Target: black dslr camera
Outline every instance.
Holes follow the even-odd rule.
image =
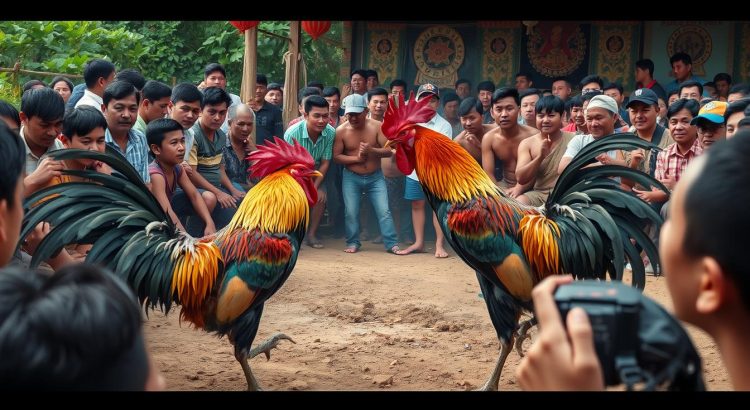
[[[630,391],[636,383],[645,383],[644,390],[652,390],[665,385],[670,390],[704,390],[700,359],[690,339],[678,321],[659,305],[643,295],[637,290],[620,282],[610,282],[583,280],[559,286],[554,296],[565,325],[568,312],[575,307],[582,307],[586,312],[592,325],[595,347],[603,372],[606,385],[612,386],[624,383]]]

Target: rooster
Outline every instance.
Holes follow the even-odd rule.
[[[518,324],[521,313],[532,312],[531,289],[548,275],[570,273],[579,279],[590,278],[606,279],[606,271],[621,281],[625,253],[632,264],[633,285],[642,290],[645,284],[645,270],[636,244],[644,249],[659,274],[657,249],[640,227],[649,221],[659,225],[662,219],[650,206],[632,194],[619,189],[619,185],[611,176],[634,178],[645,186],[665,187],[648,175],[626,167],[611,165],[581,168],[595,162],[596,155],[616,148],[635,147],[651,149],[652,145],[630,134],[607,136],[585,147],[560,176],[546,203],[538,208],[525,206],[504,194],[491,180],[473,157],[458,144],[433,131],[417,124],[429,121],[436,112],[427,105],[429,98],[416,102],[412,93],[408,106],[400,95],[399,105],[390,97],[382,128],[390,146],[395,146],[397,167],[407,175],[415,169],[427,198],[435,212],[447,240],[462,260],[475,270],[494,327],[500,341],[501,351],[493,371],[482,390],[496,390],[505,361],[517,336],[515,347],[522,356],[521,345],[529,327],[535,323],[534,319]]]
[[[320,176],[310,155],[299,143],[291,145],[276,137],[249,155],[248,159],[253,162],[250,177],[263,178],[246,195],[230,223],[223,229],[210,237],[194,238],[179,231],[131,166],[119,154],[77,150],[63,150],[49,153],[56,160],[87,158],[106,163],[122,175],[107,175],[89,171],[62,171],[66,174],[83,177],[92,182],[72,182],[57,185],[38,192],[27,199],[22,237],[26,236],[40,221],[47,221],[54,227],[39,245],[32,259],[34,267],[68,243],[93,243],[85,261],[106,266],[135,290],[146,312],[158,306],[167,314],[173,303],[183,306],[179,317],[206,331],[228,336],[245,376],[249,390],[260,390],[247,360],[263,352],[270,359],[270,351],[283,339],[294,341],[284,334],[277,334],[254,349],[250,349],[257,332],[265,301],[281,287],[292,272],[309,220],[309,211],[318,199],[311,177]]]

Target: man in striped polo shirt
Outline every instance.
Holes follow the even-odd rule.
[[[329,104],[326,99],[318,95],[311,95],[304,100],[304,121],[299,122],[288,128],[284,135],[284,139],[292,145],[295,139],[310,153],[315,162],[315,167],[322,175],[313,181],[318,194],[318,201],[313,208],[311,214],[311,219],[306,237],[307,245],[317,249],[324,247],[317,237],[316,232],[325,209],[327,200],[326,191],[322,183],[330,164],[336,130],[329,123]]]

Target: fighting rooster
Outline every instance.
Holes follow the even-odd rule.
[[[122,175],[107,175],[89,171],[62,171],[92,181],[60,184],[38,192],[26,200],[26,216],[21,234],[25,237],[40,221],[47,221],[54,227],[39,245],[32,260],[34,267],[67,244],[76,243],[94,244],[85,261],[105,265],[134,289],[145,308],[160,306],[167,314],[174,303],[182,306],[181,318],[206,331],[228,336],[246,378],[249,390],[260,389],[247,361],[261,352],[269,357],[271,349],[288,336],[279,333],[251,350],[265,302],[282,286],[292,271],[308,224],[310,208],[318,199],[311,177],[320,176],[309,153],[297,143],[293,146],[276,137],[275,143],[269,142],[250,154],[252,177],[263,178],[246,195],[230,223],[212,237],[194,238],[179,231],[130,165],[118,154],[76,150],[62,150],[49,154],[56,160],[86,158],[105,162]]]
[[[516,348],[521,355],[521,344],[534,320],[517,325],[522,311],[532,311],[531,290],[544,277],[555,274],[571,273],[577,278],[593,278],[606,279],[606,271],[618,281],[622,278],[625,253],[632,264],[633,285],[641,289],[645,286],[645,270],[636,244],[644,249],[658,274],[658,254],[655,246],[641,228],[648,222],[661,224],[661,217],[636,196],[621,190],[618,183],[609,177],[618,176],[636,180],[645,186],[655,186],[667,190],[660,183],[648,175],[626,167],[612,165],[584,167],[595,162],[596,155],[609,150],[636,147],[650,149],[652,145],[631,134],[607,136],[583,149],[560,176],[546,203],[538,208],[525,206],[507,196],[496,187],[477,162],[458,144],[433,131],[417,124],[429,121],[436,113],[427,105],[429,98],[416,103],[413,93],[407,106],[401,96],[397,106],[392,95],[381,127],[389,146],[395,146],[397,167],[407,176],[415,168],[425,194],[436,213],[446,239],[463,261],[476,270],[478,281],[501,346],[501,351],[492,374],[484,385],[482,390],[496,390],[503,366],[517,335]]]

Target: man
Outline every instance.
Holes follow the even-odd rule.
[[[267,88],[267,92],[264,98],[266,102],[267,102],[281,109],[282,109],[283,105],[283,92],[280,84],[276,83],[270,83]]]
[[[329,103],[329,123],[332,127],[337,128],[342,121],[340,110],[341,106],[341,99],[340,90],[336,87],[330,86],[324,88],[322,94],[323,98]]]
[[[26,160],[23,152],[28,152],[28,146],[24,151],[24,145],[21,138],[2,121],[0,121],[0,267],[5,266],[11,259],[18,242],[24,215],[23,205],[24,191],[24,169]]]
[[[716,141],[726,139],[726,130],[724,121],[724,117],[728,104],[725,102],[715,101],[711,101],[701,108],[698,115],[691,121],[691,125],[697,126],[698,134],[702,148],[707,151]]]
[[[496,122],[492,116],[492,96],[495,91],[495,85],[490,81],[483,81],[478,84],[478,98],[482,104],[484,113],[483,118],[483,124],[492,124]]]
[[[739,99],[744,98],[750,96],[750,85],[742,83],[740,83],[731,87],[727,99],[727,103],[731,103]]]
[[[389,84],[391,95],[395,96],[394,97],[395,101],[399,101],[399,95],[403,95],[406,102],[408,100],[407,87],[406,82],[400,79],[395,79]]]
[[[203,106],[203,94],[196,86],[190,83],[180,83],[175,86],[173,90],[170,98],[172,106],[170,117],[180,123],[183,128],[185,139],[185,155],[188,157],[194,143],[194,133],[192,128],[199,117]],[[187,163],[187,158],[182,165],[185,170],[190,174],[192,170]]]
[[[280,108],[266,101],[265,96],[267,89],[268,80],[264,74],[256,74],[256,90],[255,101],[249,103],[255,112],[256,120],[255,124],[256,138],[256,146],[263,144],[267,140],[273,140],[274,136],[281,138],[284,133],[282,112]]]
[[[678,52],[670,57],[670,63],[675,78],[676,79],[666,85],[666,91],[668,92],[675,89],[679,89],[681,84],[686,81],[691,80],[696,81],[702,85],[706,81],[692,74],[692,60],[691,56],[683,52]]]
[[[419,253],[424,251],[425,236],[424,230],[426,215],[425,209],[426,199],[415,170],[406,178],[405,185],[404,198],[411,201],[412,217],[412,223],[414,234],[415,242],[406,249],[395,252],[400,255],[407,255],[413,253]],[[421,84],[415,97],[417,101],[427,98],[431,99],[430,100],[429,106],[436,110],[439,103],[439,90],[436,85],[429,83]],[[418,124],[437,132],[450,139],[450,135],[452,131],[449,123],[439,115],[436,111],[435,114],[428,122]],[[444,247],[444,235],[434,212],[431,212],[436,236],[436,245],[435,258],[445,258],[449,256]]]
[[[382,122],[386,110],[388,106],[388,92],[384,88],[376,87],[369,90],[366,94],[368,102],[368,110],[369,114],[368,118],[374,119],[380,122]]]
[[[452,133],[451,137],[454,138],[460,134],[464,130],[458,114],[458,109],[461,99],[456,93],[448,91],[444,94],[442,101],[444,117],[452,127]]]
[[[727,101],[728,96],[730,88],[732,84],[732,78],[730,74],[726,73],[719,73],[714,76],[713,81],[715,85],[719,100],[722,101]]]
[[[343,93],[347,96],[351,94],[356,94],[364,96],[367,91],[367,87],[366,82],[368,74],[368,70],[362,69],[355,69],[350,76],[350,83],[343,86]]]
[[[569,124],[564,127],[562,131],[568,132],[572,132],[576,135],[584,134],[588,133],[586,125],[585,114],[585,109],[583,99],[581,96],[574,96],[566,101],[566,110],[569,110],[569,114],[570,120]],[[592,94],[590,92],[587,96]]]
[[[520,142],[518,149],[518,160],[516,170],[516,175],[519,184],[524,185],[533,184],[533,188],[517,197],[518,201],[524,204],[535,206],[540,206],[545,203],[559,176],[557,171],[560,160],[574,134],[562,131],[562,117],[565,102],[554,96],[548,96],[539,100],[536,105],[536,122],[539,127],[539,133]]]
[[[680,84],[679,89],[679,98],[692,99],[696,100],[700,103],[704,92],[702,84],[700,82],[692,80],[686,80]]]
[[[309,152],[315,162],[315,167],[322,175],[314,179],[314,185],[317,192],[318,201],[311,210],[309,227],[305,239],[306,244],[312,248],[319,249],[324,247],[317,235],[317,230],[326,207],[327,201],[326,191],[322,184],[329,168],[336,131],[329,123],[329,103],[321,96],[313,95],[306,99],[304,105],[304,120],[289,128],[284,135],[284,139],[291,144],[296,140]]]
[[[555,77],[552,82],[552,95],[556,96],[564,101],[568,99],[572,92],[572,86],[570,82],[564,77]]]
[[[300,115],[292,120],[287,124],[287,128],[289,128],[300,122],[304,120],[304,103],[307,97],[314,95],[321,96],[321,90],[316,87],[312,87],[308,86],[303,88],[298,91],[297,102],[298,100],[298,111]]]
[[[61,96],[52,89],[46,88],[35,90],[28,90],[22,96],[20,113],[21,127],[19,133],[25,145],[25,177],[23,182],[26,197],[49,184],[52,178],[60,176],[60,172],[63,168],[62,162],[45,156],[48,152],[63,148],[63,144],[56,138],[61,134],[65,109],[65,104]]]
[[[493,182],[504,190],[506,194],[514,198],[520,195],[529,188],[518,183],[515,175],[519,145],[521,141],[539,132],[530,126],[518,124],[517,119],[519,110],[520,98],[516,88],[504,87],[495,91],[492,100],[493,116],[498,127],[486,133],[482,142],[482,166]],[[495,175],[495,163],[498,158],[502,163],[502,177],[499,181]]]
[[[635,72],[636,88],[646,88],[650,89],[656,93],[658,97],[667,100],[667,95],[664,89],[654,78],[654,62],[650,59],[642,59],[635,62],[636,67]]]
[[[733,137],[735,133],[739,131],[739,122],[746,117],[746,111],[750,105],[750,98],[744,98],[736,101],[728,105],[724,115],[726,127],[726,138],[728,139]]]
[[[159,118],[164,118],[169,114],[170,100],[172,92],[171,88],[165,84],[154,80],[149,80],[145,84],[141,93],[142,98],[139,106],[137,119],[133,128],[145,135],[146,127],[149,122]]]
[[[455,92],[459,97],[462,100],[470,96],[471,94],[471,83],[468,79],[462,78],[456,81],[454,85]]]
[[[356,93],[344,98],[346,122],[339,126],[336,132],[333,151],[333,159],[347,168],[343,170],[342,187],[345,207],[346,253],[356,253],[361,246],[359,239],[359,217],[361,194],[365,190],[376,213],[385,249],[391,254],[399,251],[395,229],[388,205],[387,190],[381,168],[381,158],[392,156],[392,150],[383,147],[386,139],[382,132],[378,121],[367,118],[367,102],[363,95]]]
[[[149,148],[145,135],[133,128],[137,115],[140,95],[134,85],[126,81],[115,81],[108,85],[104,92],[103,98],[104,108],[104,116],[107,122],[107,129],[105,133],[105,140],[107,144],[121,154],[132,165],[146,185],[150,187],[150,176],[148,171],[149,155]]]
[[[367,69],[366,80],[366,88],[368,92],[374,88],[378,87],[379,83],[378,75],[376,70],[370,69],[368,71]]]
[[[589,134],[576,135],[571,139],[558,167],[558,174],[562,173],[572,160],[586,145],[607,135],[613,134],[615,130],[615,126],[618,116],[618,109],[616,101],[610,97],[605,95],[596,95],[588,101],[585,111],[587,126]],[[624,158],[620,150],[613,150],[597,155],[598,165],[607,165],[612,164],[625,165]]]
[[[614,82],[612,83],[608,83],[602,90],[604,94],[609,96],[613,98],[618,104],[619,109],[619,113],[621,120],[621,125],[626,126],[630,126],[632,125],[630,117],[628,114],[627,108],[623,105],[624,100],[623,87],[618,83]]]
[[[482,124],[483,108],[481,102],[475,97],[469,97],[463,100],[459,106],[458,112],[461,119],[461,123],[464,130],[453,140],[460,144],[476,160],[478,164],[482,165],[482,142],[486,133],[497,127],[496,124]]]
[[[520,107],[519,124],[524,124],[537,129],[535,107],[541,96],[541,93],[536,88],[527,88],[529,89],[519,90],[519,95],[521,103]]]
[[[581,95],[584,95],[592,91],[603,91],[604,83],[601,77],[595,74],[591,74],[586,76],[581,80],[579,84],[581,91]]]
[[[518,92],[520,93],[525,90],[533,87],[533,83],[531,75],[527,73],[523,72],[518,72],[515,77],[515,86]]]
[[[116,70],[114,65],[108,61],[100,59],[93,59],[88,62],[84,68],[84,78],[86,86],[83,97],[75,104],[75,108],[82,105],[90,105],[103,111],[102,103],[103,105],[102,97],[105,89],[114,79]]]
[[[204,70],[204,79],[202,85],[198,87],[203,90],[209,87],[218,87],[225,91],[226,89],[227,81],[226,72],[223,66],[217,63],[209,63]],[[227,92],[231,99],[231,105],[236,105],[241,103],[240,96]],[[226,120],[221,127],[222,132],[226,133],[228,130],[228,123]],[[256,81],[256,99],[258,98],[257,85],[259,81]]]

